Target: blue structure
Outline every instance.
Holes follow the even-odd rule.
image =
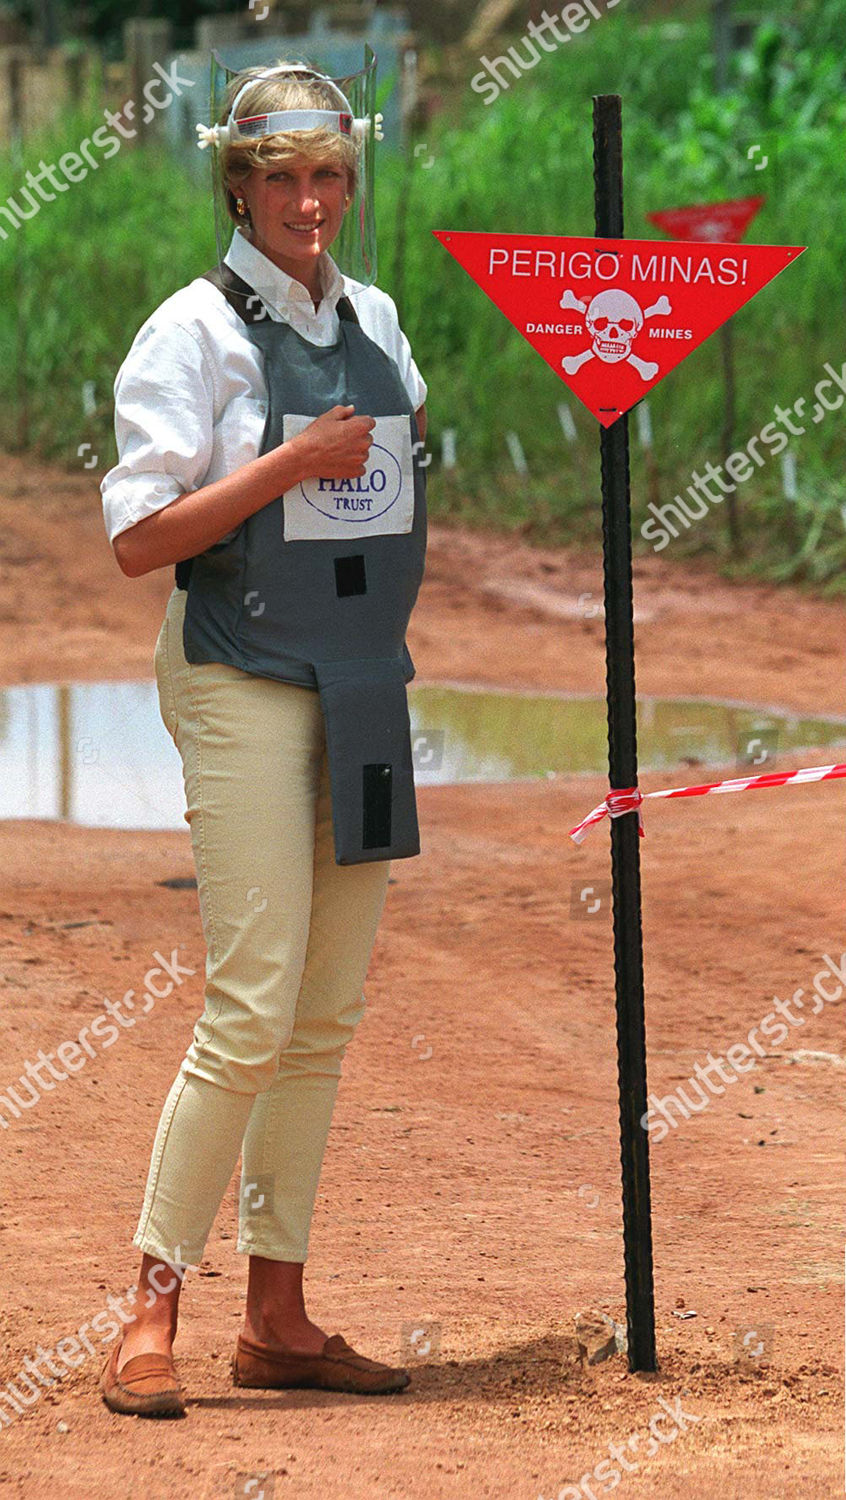
[[[403,12],[375,9],[361,33],[333,29],[326,11],[317,10],[310,18],[310,30],[305,33],[278,33],[262,37],[259,24],[250,38],[222,41],[214,49],[231,69],[272,64],[281,56],[311,62],[332,76],[349,76],[363,67],[365,41],[369,42],[377,56],[377,104],[384,117],[384,148],[398,150],[401,145],[401,93],[402,56],[410,28]],[[161,116],[163,137],[199,177],[209,171],[205,153],[196,149],[196,121],[209,122],[210,56],[196,51],[173,53],[165,65],[177,64],[180,77],[193,79],[196,88],[183,92]],[[391,92],[384,92],[387,83]]]

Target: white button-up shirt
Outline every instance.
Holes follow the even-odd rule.
[[[201,276],[166,299],[143,324],[117,374],[114,387],[118,462],[101,481],[105,526],[110,540],[183,494],[216,481],[259,456],[268,402],[261,352],[249,337],[243,321],[211,283]],[[224,261],[259,293],[272,320],[287,322],[310,343],[321,346],[335,343],[341,335],[336,303],[342,295],[351,295],[362,330],[394,360],[416,411],[426,399],[427,387],[419,373],[391,297],[375,286],[367,287],[342,275],[327,252],[320,259],[323,294],[317,311],[306,287],[277,267],[236,228]]]

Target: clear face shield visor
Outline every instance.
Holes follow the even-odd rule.
[[[299,63],[256,70],[231,69],[213,51],[210,72],[210,118],[212,125],[197,124],[198,146],[210,149],[216,242],[218,262],[222,264],[237,225],[229,211],[223,162],[225,145],[237,142],[257,143],[269,137],[276,137],[279,145],[296,150],[309,131],[327,130],[354,143],[357,163],[356,185],[340,229],[327,251],[344,276],[366,288],[375,281],[377,269],[374,190],[375,142],[381,138],[381,115],[375,114],[376,54],[365,44],[365,65],[356,75],[334,78]],[[307,82],[317,79],[334,91],[333,103],[256,113],[249,100],[254,84],[277,77]],[[222,119],[224,97],[233,79],[243,78],[226,119]],[[350,287],[350,295],[361,288]]]

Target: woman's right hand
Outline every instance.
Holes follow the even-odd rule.
[[[336,405],[309,424],[303,431],[290,441],[290,448],[296,448],[305,465],[304,476],[336,479],[359,477],[366,472],[375,420],[367,416],[355,416],[355,406]]]
[[[354,478],[365,474],[375,423],[371,417],[354,415],[355,407],[337,405],[310,423],[300,434],[201,489],[186,492],[115,537],[114,551],[124,575],[133,577],[198,554],[224,539],[249,517],[307,478]]]

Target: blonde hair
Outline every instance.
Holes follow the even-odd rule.
[[[354,195],[358,177],[358,147],[353,139],[329,128],[281,132],[226,144],[220,149],[219,166],[229,215],[236,224],[244,224],[244,218],[236,213],[235,194],[229,186],[230,179],[236,183],[245,180],[253,169],[287,161],[297,154],[311,161],[330,161],[347,173],[348,193]],[[260,76],[268,71],[267,67],[250,67],[240,71],[227,86],[222,105],[220,123],[226,122],[237,94],[252,77],[256,80],[254,87],[246,90],[238,105],[238,119],[287,109],[319,109],[346,110],[346,105],[338,87],[329,80],[304,74],[278,75],[267,78]],[[312,66],[280,59],[273,67],[286,68]]]

